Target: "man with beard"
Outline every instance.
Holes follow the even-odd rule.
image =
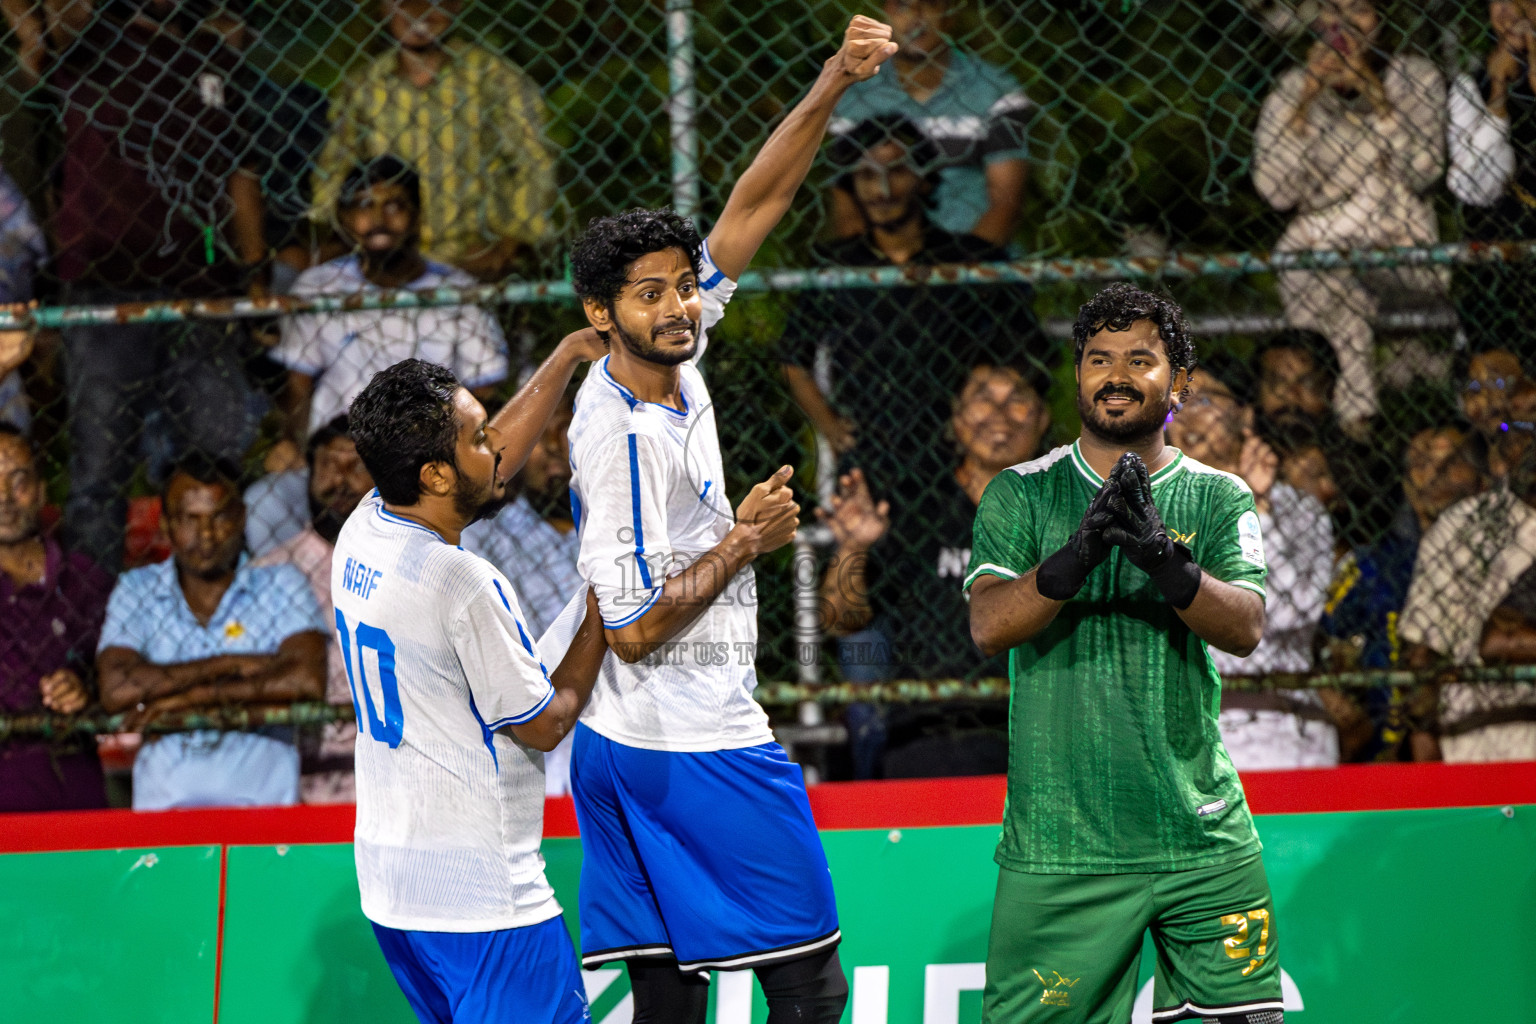
[[[792,541],[799,520],[786,465],[752,489],[732,515],[712,400],[698,363],[742,272],[786,212],[816,155],[836,103],[854,82],[868,78],[895,52],[888,26],[856,16],[807,96],[786,116],[739,179],[707,240],[673,210],[638,210],[594,220],[572,250],[572,281],[587,316],[611,349],[581,384],[570,434],[582,577],[592,583],[614,656],[608,658],[572,748],[572,780],[584,849],[580,915],[584,966],[627,961],[637,1024],[703,1024],[708,1005],[709,970],[754,970],[765,994],[770,1023],[827,1024],[841,1019],[849,990],[836,953],[840,935],[831,879],[799,769],[775,741],[764,712],[754,699],[757,628],[753,560]]]
[[[1035,107],[1009,70],[986,61],[957,42],[950,32],[961,5],[950,0],[883,0],[882,9],[899,49],[879,74],[852,89],[839,104],[830,131],[839,137],[867,118],[894,114],[915,122],[943,154],[942,177],[935,195],[934,222],[944,230],[972,234],[992,244],[1006,246],[1014,240],[1028,177],[1029,126]],[[830,195],[833,234],[839,238],[859,235],[870,226],[866,212],[848,191],[838,187]]]
[[[326,210],[343,174],[355,163],[393,152],[413,164],[424,177],[423,248],[432,258],[453,264],[483,281],[499,280],[548,232],[550,211],[556,207],[555,160],[543,131],[549,115],[537,82],[503,55],[504,46],[486,47],[453,31],[463,6],[460,0],[380,0],[376,10],[391,43],[338,85],[331,113],[332,132],[316,164],[317,209]]]
[[[247,290],[260,295],[266,281],[263,186],[249,136],[232,112],[240,104],[235,55],[209,34],[195,31],[202,6],[175,0],[81,1],[4,4],[5,15],[20,41],[20,75],[42,84],[37,100],[58,118],[58,140],[44,147],[58,162],[51,166],[48,236],[54,253],[50,270],[62,283],[59,300],[72,306],[209,298]],[[164,429],[176,455],[193,447],[237,459],[256,437],[259,416],[244,372],[245,334],[229,325],[199,319],[176,323],[140,321],[69,325],[61,332],[71,450],[65,530],[73,546],[113,574],[122,566],[128,496],[140,465],[138,451],[146,430]]]
[[[324,696],[326,626],[304,576],[291,566],[254,567],[243,553],[244,510],[238,482],[238,467],[194,451],[177,464],[161,495],[173,558],[124,573],[110,597],[97,660],[102,705],[108,712],[133,711],[132,720],[141,724],[170,711],[317,700]],[[200,730],[148,739],[134,761],[133,809],[154,810],[179,807],[288,805],[297,802],[299,759],[290,729],[263,729],[252,732]]]
[[[304,574],[321,610],[323,622],[334,620],[331,592],[332,561],[335,542],[345,521],[374,485],[351,440],[347,416],[337,417],[311,436],[307,449],[309,525],[253,562],[254,566],[291,565]],[[352,722],[335,722],[325,725],[316,750],[312,744],[301,744],[300,796],[304,803],[351,803],[355,801],[352,758],[357,726]],[[341,650],[335,644],[329,646],[326,701],[334,705],[349,706],[351,697]]]
[[[569,481],[571,476],[568,431],[571,419],[570,399],[565,398],[534,448],[524,468],[508,481],[508,504],[497,515],[472,525],[464,532],[463,547],[489,561],[516,584],[535,636],[544,634],[582,584],[577,567],[579,536],[570,517]]]
[[[876,492],[907,497],[929,489],[951,467],[945,452],[932,443],[950,421],[952,398],[975,364],[1027,358],[1042,366],[1056,362],[1056,350],[1040,333],[1032,311],[1033,291],[1027,284],[935,285],[907,283],[899,286],[804,293],[793,308],[780,343],[781,359],[792,398],[847,464],[861,468]],[[818,258],[833,266],[911,267],[1007,260],[1007,251],[972,235],[952,233],[933,224],[931,204],[941,181],[939,149],[908,118],[885,114],[859,124],[830,147],[833,161],[843,170],[837,188],[853,195],[868,227],[863,234],[818,247]],[[812,370],[823,356],[829,362],[830,389],[824,394]]]
[[[273,358],[289,369],[287,396],[287,452],[278,459],[297,468],[304,436],[347,411],[348,406],[374,373],[409,357],[448,366],[467,387],[482,397],[507,377],[507,346],[500,328],[486,311],[466,305],[415,309],[359,310],[342,313],[297,315],[286,319]],[[465,288],[476,283],[467,273],[425,258],[419,250],[421,189],[417,172],[397,158],[387,155],[352,169],[338,199],[338,223],[356,251],[301,273],[291,293],[299,298],[395,289]]]
[[[1176,400],[1185,397],[1195,356],[1181,309],[1164,298],[1116,283],[1082,306],[1073,329],[1082,433],[1075,443],[997,474],[978,506],[969,576],[972,636],[985,655],[1010,649],[1012,748],[982,1018],[996,1024],[1058,1019],[1067,1005],[1074,1019],[1125,1020],[1131,1015],[1143,935],[1150,926],[1158,952],[1153,1021],[1214,1019],[1225,1024],[1278,1024],[1282,1019],[1277,933],[1258,837],[1239,780],[1217,732],[1220,684],[1207,645],[1246,657],[1263,637],[1265,559],[1252,493],[1239,477],[1211,469],[1164,443],[1163,428]]]
[[[839,639],[839,660],[846,681],[873,682],[899,678],[973,678],[1006,674],[1006,658],[979,659],[967,629],[968,606],[956,583],[966,576],[975,511],[988,483],[999,472],[1035,456],[1052,419],[1045,400],[1032,383],[1028,368],[983,363],[973,368],[952,402],[950,426],[959,458],[921,494],[897,493],[897,502],[875,501],[860,469],[841,476],[838,491],[817,515],[830,527],[836,544],[820,586],[825,632]],[[963,703],[884,707],[858,702],[845,711],[856,778],[1003,773],[1006,767],[1006,740],[994,719],[994,705]],[[984,722],[990,728],[984,736],[975,728]]]
[[[443,367],[411,358],[376,374],[351,406],[350,420],[357,451],[378,485],[342,527],[333,562],[334,621],[357,712],[355,849],[362,906],[398,983],[422,1022],[526,1021],[541,1024],[573,1024],[590,1020],[578,964],[540,857],[544,792],[542,751],[551,751],[569,731],[586,703],[606,648],[594,595],[585,592],[585,615],[561,661],[547,661],[530,631],[514,585],[488,562],[460,547],[463,529],[506,503],[506,474],[520,470],[578,362],[600,356],[603,347],[592,330],[568,336],[503,413],[504,432],[490,423],[481,404]]]
[[[110,578],[84,556],[63,551],[55,539],[42,533],[38,519],[47,493],[32,443],[13,426],[0,421],[0,608],[0,709],[8,713],[78,713],[92,701],[90,666],[111,586]],[[63,744],[12,738],[0,747],[0,812],[65,810],[105,806],[102,772],[93,740],[73,738]]]

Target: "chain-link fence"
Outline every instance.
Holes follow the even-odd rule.
[[[1169,434],[1190,456],[1241,476],[1257,494],[1270,570],[1266,639],[1249,659],[1217,658],[1225,675],[1377,685],[1228,696],[1229,745],[1259,761],[1277,746],[1298,763],[1433,755],[1468,757],[1536,756],[1536,693],[1515,678],[1437,686],[1403,671],[1536,662],[1536,385],[1525,378],[1535,297],[1527,257],[1536,212],[1536,13],[1525,3],[1211,2],[788,4],[571,2],[4,0],[10,33],[0,133],[0,298],[41,304],[0,339],[0,416],[31,443],[0,437],[0,453],[36,476],[0,493],[0,560],[32,611],[7,626],[7,710],[36,712],[62,669],[120,711],[122,666],[97,679],[98,635],[155,660],[277,655],[282,630],[325,619],[328,540],[368,482],[335,419],[373,371],[412,354],[448,364],[487,401],[501,399],[562,334],[583,322],[564,277],[568,246],[591,216],[668,202],[707,225],[771,128],[805,90],[853,12],[890,20],[903,49],[876,78],[849,91],[810,179],[715,333],[707,362],[732,495],[790,462],[805,493],[837,513],[759,567],[760,677],[783,683],[843,682],[855,745],[989,728],[992,706],[950,699],[992,696],[1005,665],[974,654],[962,594],[975,503],[992,474],[1076,437],[1078,403],[1068,333],[1077,306],[1107,281],[1126,277],[1167,290],[1187,311],[1204,368]],[[183,542],[158,497],[194,448],[205,486],[238,474],[251,563],[287,563],[315,582],[316,608],[267,613],[267,636],[207,608],[164,654],[141,622],[179,617],[170,569],[145,570]],[[563,415],[521,476],[519,502],[465,540],[513,578],[537,630],[577,586]],[[901,722],[861,698],[923,696],[931,709]],[[331,653],[329,697],[351,708],[344,670]],[[340,729],[310,754],[321,768],[346,751]],[[51,538],[45,571],[26,561],[40,531]],[[902,689],[891,680],[972,680]]]

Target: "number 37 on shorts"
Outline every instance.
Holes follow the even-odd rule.
[[[1157,1024],[1216,1017],[1263,1021],[1279,1020],[1282,1006],[1277,934],[1270,891],[1257,854],[1250,859],[1201,869],[1146,874],[1048,875],[1001,870],[989,944],[983,1020],[989,1024],[1026,1024],[1038,1021],[1065,1024],[1120,1024],[1129,1019],[1136,994],[1144,935],[1149,931],[1156,953],[1152,1021]]]

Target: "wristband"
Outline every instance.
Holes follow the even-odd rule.
[[[1036,570],[1037,591],[1047,599],[1059,601],[1069,600],[1079,592],[1086,580],[1088,572],[1081,564],[1070,543],[1045,559]]]
[[[1147,573],[1173,607],[1178,610],[1187,609],[1196,597],[1201,585],[1202,571],[1194,561],[1188,548],[1181,544],[1173,543],[1168,558],[1159,566]]]

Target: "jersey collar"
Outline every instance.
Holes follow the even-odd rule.
[[[682,405],[682,409],[677,409],[663,403],[654,403],[638,399],[630,390],[618,382],[609,371],[608,361],[610,357],[605,355],[600,362],[600,371],[604,380],[622,395],[632,411],[638,405],[648,405],[657,407],[679,417],[687,417],[689,410],[689,406],[685,392],[680,387],[679,394]]]
[[[1075,467],[1096,490],[1106,482],[1089,464],[1085,457],[1080,453],[1080,439],[1074,441],[1071,447],[1071,458]],[[1170,446],[1166,446],[1176,454],[1171,462],[1150,476],[1150,483],[1155,486],[1165,481],[1183,470],[1185,457],[1181,450]]]

